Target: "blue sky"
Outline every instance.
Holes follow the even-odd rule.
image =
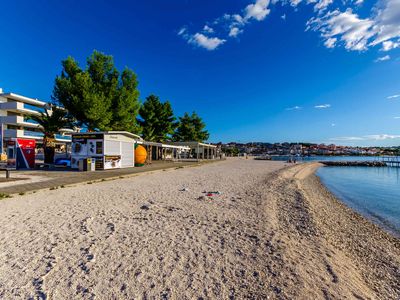
[[[170,100],[177,115],[195,110],[204,118],[211,133],[211,141],[269,142],[302,141],[357,145],[400,145],[400,51],[400,2],[396,0],[295,0],[279,1],[257,0],[212,0],[96,1],[19,1],[2,2],[2,25],[0,29],[0,86],[6,91],[44,100],[50,100],[55,76],[61,72],[60,61],[70,54],[84,65],[87,56],[95,49],[113,55],[118,68],[128,66],[138,74],[141,100],[151,93],[159,95],[164,100]]]

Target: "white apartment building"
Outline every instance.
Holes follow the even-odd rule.
[[[39,115],[40,113],[45,111],[48,107],[46,102],[12,93],[4,93],[0,87],[0,124],[3,124],[4,141],[13,138],[35,139],[39,145],[42,140],[43,134],[40,130],[40,125],[32,120],[29,120],[29,116],[33,114]],[[56,141],[62,143],[66,143],[71,142],[71,137],[72,129],[62,129],[55,137]]]

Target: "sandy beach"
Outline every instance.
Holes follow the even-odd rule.
[[[332,196],[313,174],[318,164],[287,166],[281,162],[230,159],[221,162],[195,167],[164,171],[134,177],[45,191],[0,200],[0,299],[400,299],[400,241],[354,212]],[[208,196],[206,192],[220,192]]]

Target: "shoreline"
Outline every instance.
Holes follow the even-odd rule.
[[[372,212],[364,209],[365,212],[358,211],[356,208],[352,208],[349,204],[346,203],[346,196],[342,196],[335,194],[335,192],[330,189],[316,173],[320,168],[328,167],[323,164],[316,169],[314,174],[319,182],[323,187],[325,189],[338,201],[344,205],[349,208],[354,212],[367,220],[367,221],[372,223],[390,235],[394,236],[395,238],[400,239],[400,230],[390,223],[381,217],[376,215]]]
[[[302,164],[289,166],[281,162],[247,160],[237,158],[193,168],[184,168],[86,185],[79,185],[59,190],[45,190],[0,201],[0,250],[0,296],[9,299],[47,298],[98,299],[162,298],[167,299],[331,299],[355,298],[372,299],[397,299],[400,295],[400,241],[356,213],[335,198],[318,180],[314,174],[317,164]]]
[[[307,227],[315,226],[314,234],[324,248],[330,249],[341,256],[340,260],[333,262],[337,264],[336,269],[345,269],[346,265],[355,267],[349,275],[359,279],[357,285],[365,282],[371,294],[367,294],[361,297],[374,298],[397,299],[400,295],[400,251],[400,240],[394,235],[381,228],[381,227],[348,206],[338,198],[326,187],[315,173],[322,164],[316,163],[309,163],[291,167],[281,171],[283,176],[293,181],[285,184],[292,184],[299,193],[302,204],[297,203],[295,208],[292,207],[292,211],[298,209],[307,215],[306,222]],[[392,290],[386,296],[382,296],[384,291]],[[309,238],[313,234],[305,236]],[[338,279],[341,275],[336,275]]]

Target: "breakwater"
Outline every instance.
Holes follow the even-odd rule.
[[[387,165],[387,163],[383,161],[321,161],[319,162],[327,166],[351,166],[370,167],[386,167]]]

